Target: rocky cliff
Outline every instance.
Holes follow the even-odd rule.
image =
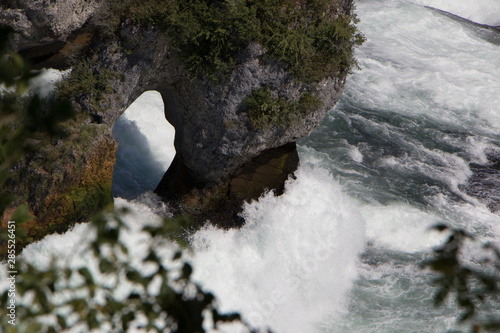
[[[242,200],[258,197],[265,189],[282,189],[284,181],[296,168],[299,161],[294,143],[312,131],[335,104],[341,94],[350,65],[338,66],[319,79],[307,80],[291,70],[292,65],[257,39],[245,42],[229,57],[233,65],[222,75],[193,74],[183,50],[160,25],[136,20],[130,12],[119,19],[111,30],[105,24],[111,14],[105,1],[79,0],[14,0],[0,6],[0,22],[14,27],[17,33],[12,42],[13,48],[38,67],[73,68],[71,76],[60,86],[59,93],[71,99],[77,111],[77,121],[67,125],[70,135],[64,140],[50,141],[42,154],[29,156],[16,167],[10,190],[20,198],[16,203],[27,201],[36,218],[34,226],[52,224],[51,230],[64,230],[69,221],[86,219],[90,213],[102,206],[101,194],[108,198],[116,145],[111,136],[111,129],[118,118],[135,99],[147,90],[157,90],[163,98],[166,118],[176,129],[175,146],[177,156],[155,191],[165,198],[175,201],[179,210],[203,220],[207,218],[226,226],[233,225]],[[320,1],[323,12],[315,14],[319,19],[334,22],[341,17],[350,19],[352,0]],[[292,31],[297,22],[297,12],[310,13],[314,8],[305,1],[277,1],[287,15],[295,15],[288,29]],[[253,0],[238,5],[253,9]],[[45,230],[31,236],[38,238]]]

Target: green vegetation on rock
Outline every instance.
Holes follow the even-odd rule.
[[[19,204],[24,200],[15,197],[6,187],[14,179],[13,175],[18,171],[20,162],[27,153],[34,155],[39,154],[39,146],[32,143],[37,142],[37,137],[48,136],[58,137],[61,133],[60,122],[71,117],[73,114],[69,103],[56,100],[42,100],[35,94],[27,94],[30,79],[37,75],[19,55],[7,49],[8,39],[12,29],[0,26],[0,85],[3,89],[0,89],[0,216],[4,218],[9,217],[16,220],[19,224],[16,233],[18,237],[16,250],[20,250],[29,240],[25,239],[26,234],[21,224],[31,220],[30,209],[26,204]],[[0,240],[0,256],[4,258],[7,248],[4,240]]]
[[[301,119],[310,112],[322,105],[320,99],[310,92],[303,93],[298,101],[288,101],[273,95],[270,87],[266,85],[254,91],[244,99],[243,103],[246,110],[248,112],[249,118],[254,128],[267,128],[271,126],[280,126],[285,127],[293,122]]]
[[[340,10],[340,1],[324,0],[226,0],[217,1],[209,0],[168,0],[164,1],[144,0],[129,0],[118,3],[108,2],[108,30],[116,29],[118,22],[128,19],[134,23],[159,26],[166,34],[175,47],[179,49],[190,71],[197,76],[204,74],[214,79],[219,75],[228,73],[237,63],[236,56],[252,41],[257,41],[267,49],[267,55],[275,57],[287,65],[296,78],[308,82],[314,82],[346,72],[356,63],[353,57],[353,48],[363,42],[364,38],[355,28],[356,16],[349,10],[345,13]]]
[[[57,83],[57,93],[59,97],[69,99],[79,96],[89,99],[90,103],[94,109],[98,110],[102,109],[100,103],[104,98],[105,94],[112,91],[110,80],[114,78],[118,78],[119,75],[107,68],[95,68],[94,61],[91,57],[90,59],[81,59],[75,62],[70,75],[64,80]]]
[[[51,96],[44,98],[29,90],[30,79],[38,75],[18,54],[9,51],[5,46],[11,29],[0,27],[0,81],[6,89],[0,91],[0,186],[2,190],[0,194],[0,213],[6,218],[10,217],[16,206],[24,207],[26,217],[30,214],[36,215],[24,225],[28,237],[19,239],[17,250],[21,250],[28,243],[40,239],[48,233],[65,231],[74,223],[88,218],[94,213],[112,202],[111,181],[116,146],[112,140],[107,126],[91,123],[89,115],[83,112],[74,113],[69,102],[72,92],[68,92],[67,99],[61,99]],[[88,63],[84,62],[75,70],[81,70]],[[5,247],[1,247],[0,255],[4,254]],[[106,80],[101,78],[100,83],[107,84]]]

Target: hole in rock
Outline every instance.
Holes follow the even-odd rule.
[[[156,91],[147,91],[134,101],[116,122],[113,128],[113,134],[119,145],[114,169],[112,191],[114,197],[121,197],[127,199],[134,199],[144,192],[154,190],[168,168],[175,155],[174,141],[175,129],[165,118],[163,101],[161,95]]]

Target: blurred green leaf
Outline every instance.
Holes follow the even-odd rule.
[[[94,284],[94,280],[91,273],[90,272],[87,267],[83,267],[79,269],[78,270],[79,274],[86,279],[86,283]]]
[[[488,296],[500,294],[500,266],[498,262],[492,264],[486,253],[485,256],[488,260],[480,260],[484,263],[490,263],[482,269],[484,270],[469,267],[463,259],[461,252],[466,240],[470,241],[474,241],[475,237],[464,229],[454,229],[444,225],[439,225],[434,229],[443,230],[448,230],[452,233],[445,242],[440,246],[434,249],[434,253],[432,257],[423,261],[421,267],[429,267],[439,275],[433,281],[437,288],[437,290],[434,296],[435,306],[441,306],[449,298],[454,294],[457,306],[463,311],[458,317],[456,321],[463,322],[471,322],[473,327],[473,331],[479,331],[482,327],[486,327],[487,323],[478,317],[478,307]],[[484,244],[480,247],[487,250],[492,250],[494,254],[497,249],[492,244]]]
[[[182,252],[180,251],[176,251],[172,259],[174,261],[180,259],[182,256]]]
[[[101,258],[99,264],[99,269],[101,273],[107,273],[111,271],[112,271],[112,264],[109,260],[105,258]]]
[[[37,322],[32,322],[34,323],[30,323],[26,328],[25,332],[28,333],[40,333],[42,330],[43,325]]]
[[[28,205],[23,204],[19,206],[18,206],[10,219],[16,222],[16,229],[21,226],[21,224],[33,219],[33,215],[32,217],[29,213]]]
[[[57,319],[58,323],[62,329],[66,329],[67,327],[66,319],[61,315],[57,315]]]

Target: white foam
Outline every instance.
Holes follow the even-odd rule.
[[[248,223],[241,229],[225,231],[212,227],[208,227],[194,234],[192,242],[195,249],[192,259],[195,270],[194,276],[206,289],[215,291],[223,311],[240,311],[245,319],[255,326],[270,325],[275,332],[316,332],[318,323],[346,311],[347,295],[357,274],[358,255],[364,246],[364,222],[357,210],[354,202],[342,193],[342,188],[325,170],[302,167],[297,173],[297,180],[288,182],[285,195],[277,197],[270,193],[256,202],[246,205],[244,214]],[[73,267],[87,266],[95,276],[99,276],[96,264],[89,255],[88,242],[94,238],[86,224],[78,224],[72,231],[62,235],[50,235],[24,249],[23,257],[41,268],[48,266],[52,255],[58,255],[62,261]],[[115,204],[117,208],[127,206],[132,210],[123,219],[128,228],[120,238],[127,244],[134,265],[139,265],[149,243],[148,236],[140,231],[141,227],[153,223],[160,223],[161,219],[146,205],[117,198]],[[128,294],[126,283],[118,289],[116,297]],[[175,248],[173,244],[164,254],[168,263]]]
[[[352,147],[348,152],[349,156],[351,157],[353,161],[360,163],[363,161],[363,155],[359,150],[357,147]]]
[[[446,235],[433,231],[429,230],[430,227],[442,221],[440,217],[434,215],[417,209],[401,202],[388,205],[363,205],[361,208],[361,213],[366,222],[366,233],[369,241],[374,247],[388,249],[411,253],[428,250],[432,247],[442,243]]]
[[[474,35],[458,22],[439,15],[419,5],[402,1],[359,1],[357,6],[360,19],[359,28],[367,36],[367,42],[358,49],[356,54],[362,70],[349,77],[349,83],[346,88],[344,96],[355,100],[365,108],[375,110],[382,108],[411,116],[423,115],[444,124],[451,124],[465,129],[482,128],[486,124],[500,130],[500,113],[497,108],[500,103],[500,95],[494,87],[500,86],[500,48]]]
[[[174,139],[175,135],[175,128],[165,120],[162,97],[157,91],[149,91],[144,93],[135,101],[130,106],[118,120],[113,129],[113,133],[119,145],[113,179],[113,195],[133,199],[145,191],[154,190],[168,168],[175,155]]]
[[[135,122],[142,133],[146,135],[152,153],[158,161],[166,170],[175,156],[175,149],[173,145],[175,134],[175,129],[165,118],[163,100],[159,92],[155,91],[147,91],[140,96],[136,101],[129,106],[122,116],[129,121]]]
[[[36,72],[36,76],[29,80],[29,90],[24,94],[34,93],[38,94],[40,97],[44,98],[51,94],[55,89],[57,82],[61,80],[64,76],[71,72],[71,69],[64,71],[62,71],[50,68],[45,68]],[[0,86],[0,92],[7,91],[14,92],[16,88],[12,87],[6,90],[4,82]]]
[[[74,268],[87,267],[95,281],[103,285],[114,285],[114,280],[104,276],[99,272],[98,263],[93,256],[89,243],[95,239],[95,230],[87,223],[76,224],[69,232],[62,235],[58,234],[48,235],[41,240],[26,247],[20,257],[41,270],[47,269],[53,263],[60,267],[69,267]],[[133,202],[115,198],[115,208],[129,207],[129,213],[121,216],[125,227],[121,229],[120,240],[127,246],[131,265],[147,276],[152,267],[142,262],[151,241],[150,235],[140,230],[147,225],[156,225],[162,222],[162,218],[157,215],[147,206],[139,202]],[[126,279],[121,279],[112,293],[115,300],[120,301],[132,292],[134,288]],[[177,248],[176,243],[172,243],[167,247],[160,249],[165,263],[175,271],[175,266],[170,262]],[[0,265],[0,291],[7,289],[7,265]],[[56,304],[64,299],[69,299],[79,294],[70,292],[63,294],[59,293],[50,300]],[[30,305],[30,297],[25,295],[16,299],[17,304]],[[102,326],[95,332],[112,332],[111,328],[107,326]],[[85,327],[74,326],[68,332],[81,332]],[[78,277],[73,277],[69,285],[82,283]],[[103,301],[97,293],[95,302]],[[145,320],[137,320],[144,325]],[[17,322],[23,331],[22,323]],[[143,330],[137,330],[134,332],[146,332]],[[58,313],[58,308],[53,314]],[[53,258],[58,259],[53,262]]]
[[[247,223],[241,230],[224,231],[208,227],[196,233],[191,241],[197,250],[192,262],[196,268],[194,277],[216,294],[223,309],[241,311],[245,319],[255,326],[268,325],[276,332],[314,332],[318,330],[317,325],[329,318],[346,311],[347,295],[357,274],[358,255],[364,246],[364,223],[353,201],[342,193],[342,189],[324,169],[301,167],[297,173],[297,180],[287,183],[285,195],[279,197],[269,194],[259,200],[245,206],[244,215]]]
[[[57,256],[60,260],[64,261],[72,267],[79,267],[89,263],[89,252],[88,244],[95,239],[95,235],[91,226],[87,223],[80,223],[75,225],[72,229],[64,234],[52,234],[45,237],[41,240],[31,244],[24,249],[21,256],[26,260],[35,265],[40,269],[44,269],[48,268],[52,257]],[[143,248],[145,244],[139,245],[144,242],[145,233],[140,233],[141,228],[147,225],[161,223],[161,218],[152,211],[151,208],[141,203],[129,201],[116,197],[114,201],[116,210],[123,207],[130,207],[130,212],[122,217],[126,227],[127,228],[122,230],[122,240],[128,244],[131,251],[137,251],[132,257],[140,257],[144,249],[138,250],[138,248]]]
[[[64,76],[68,74],[71,70],[64,71],[60,71],[55,69],[42,69],[38,75],[30,80],[30,89],[35,92],[36,92],[42,97],[46,97],[54,91],[56,83],[61,80]]]
[[[496,0],[478,0],[474,1],[468,0],[412,0],[417,3],[435,8],[448,12],[474,22],[492,26],[500,26],[500,1]]]

